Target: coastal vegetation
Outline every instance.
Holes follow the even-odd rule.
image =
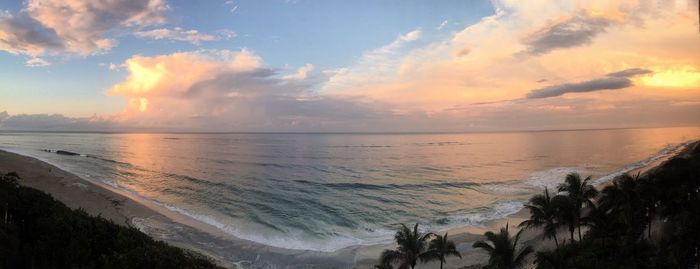
[[[421,233],[418,228],[418,222],[411,229],[403,223],[395,235],[395,239],[397,246],[397,250],[384,250],[381,255],[381,264],[374,267],[377,269],[383,269],[392,268],[395,263],[401,269],[414,268],[419,261],[425,263],[432,261],[440,261],[440,268],[443,268],[446,256],[456,256],[461,258],[461,254],[456,249],[454,242],[448,239],[447,234],[441,235],[430,233]]]
[[[219,268],[204,256],[177,248],[155,240],[135,228],[120,226],[101,217],[90,216],[82,210],[72,210],[45,193],[35,189],[22,186],[18,184],[22,180],[16,173],[0,174],[0,236],[0,268]]]
[[[499,233],[485,232],[486,240],[474,242],[473,247],[484,250],[489,256],[488,264],[482,268],[495,269],[521,268],[529,260],[537,269],[561,269],[570,268],[585,269],[608,268],[681,268],[685,269],[698,268],[700,259],[700,163],[700,147],[697,142],[690,145],[686,151],[642,175],[621,174],[599,192],[590,182],[590,177],[584,178],[575,173],[569,174],[553,195],[546,187],[542,193],[531,198],[525,206],[531,216],[517,226],[523,228],[512,237],[507,224]],[[527,229],[539,229],[542,233],[541,240],[554,240],[554,245],[540,244],[533,258],[527,256],[534,251],[530,242],[519,243],[521,233]],[[413,263],[397,263],[398,259],[382,259],[382,265],[376,268],[388,268],[397,264],[401,268],[413,268],[417,259],[423,262],[432,261],[426,253],[425,259],[416,252],[411,252]],[[412,246],[423,246],[421,241],[405,241],[401,229],[397,234],[398,250],[405,250]],[[416,223],[412,234],[419,234]],[[432,236],[423,233],[421,238]],[[402,230],[408,229],[402,224]],[[446,235],[440,240],[447,240]]]
[[[628,174],[618,176],[587,204],[588,208],[581,212],[578,224],[588,230],[583,237],[562,246],[538,252],[535,262],[540,269],[561,268],[696,268],[698,264],[698,250],[700,246],[700,173],[700,148],[696,142],[687,152],[642,175],[633,176]],[[526,222],[542,219],[534,197],[530,202],[531,219]],[[573,219],[555,217],[553,221],[548,215],[547,219],[555,225],[568,226]],[[555,216],[565,214],[566,207],[560,207],[554,203]],[[563,192],[562,196],[572,199],[570,194]]]
[[[525,259],[534,249],[530,246],[526,246],[517,251],[519,239],[523,230],[521,230],[511,239],[507,223],[506,227],[502,228],[498,234],[491,232],[487,232],[484,234],[487,240],[485,241],[478,241],[473,244],[473,248],[479,248],[485,250],[489,255],[488,265],[483,268],[496,269],[513,269],[517,268],[524,263]]]

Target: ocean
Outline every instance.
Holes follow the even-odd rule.
[[[433,232],[468,226],[475,226],[516,213],[527,199],[546,187],[555,188],[568,173],[574,172],[593,177],[595,184],[604,184],[615,176],[645,165],[700,137],[700,127],[668,128],[482,133],[430,134],[299,134],[253,133],[184,134],[164,133],[78,133],[0,132],[0,148],[43,160],[91,181],[134,195],[165,210],[174,211],[215,227],[232,236],[270,246],[300,250],[332,251],[351,246],[390,243],[397,224],[417,222]]]

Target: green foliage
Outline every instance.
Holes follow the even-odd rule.
[[[513,269],[518,267],[523,264],[526,256],[533,252],[533,248],[531,246],[527,246],[518,251],[517,250],[518,241],[523,230],[521,230],[511,239],[508,229],[508,224],[506,227],[501,229],[498,234],[489,231],[484,234],[488,240],[484,241],[476,241],[473,245],[474,248],[481,248],[489,253],[489,260],[488,265],[483,268],[490,269]]]
[[[558,220],[560,207],[557,203],[557,201],[550,196],[549,190],[545,188],[544,194],[535,196],[530,199],[528,204],[524,206],[529,210],[531,215],[530,219],[526,220],[519,224],[519,227],[529,228],[538,227],[543,227],[543,238],[553,238],[557,247],[559,246],[556,233],[559,225]]]
[[[587,239],[580,242],[565,245],[555,251],[538,252],[536,260],[538,269],[567,269],[571,268],[584,269],[612,268],[625,269],[651,269],[674,268],[664,256],[656,256],[656,249],[653,245],[646,241],[636,241],[628,242],[624,241],[606,240],[606,238],[599,239]]]
[[[427,252],[428,240],[434,235],[431,233],[421,233],[418,229],[418,223],[416,223],[412,230],[402,223],[400,228],[395,235],[395,240],[398,245],[396,250],[384,250],[381,255],[381,264],[384,266],[390,266],[394,264],[398,264],[398,268],[401,269],[414,268],[418,261],[426,262],[431,260],[431,253]]]
[[[435,260],[440,261],[440,268],[442,269],[444,263],[446,263],[445,258],[449,256],[454,256],[462,258],[461,254],[457,250],[454,242],[448,239],[448,234],[447,232],[443,235],[437,235],[431,240],[429,244],[428,249],[429,260]]]
[[[0,268],[218,268],[203,256],[179,249],[153,239],[134,228],[126,228],[100,217],[93,217],[81,210],[72,210],[41,191],[17,185],[18,176],[14,174],[6,174],[0,181],[0,208],[2,209],[0,223]]]
[[[572,213],[566,218],[571,234],[571,240],[573,243],[573,230],[578,228],[579,241],[582,239],[581,228],[581,216],[583,213],[583,207],[585,206],[592,207],[593,203],[592,199],[598,195],[598,191],[589,183],[590,179],[590,176],[582,180],[578,173],[571,173],[566,176],[564,183],[560,184],[558,190],[561,192],[565,192],[568,199],[572,206],[571,208],[567,209],[567,213]]]
[[[600,193],[597,202],[583,202],[590,208],[585,212],[578,212],[579,224],[591,228],[579,242],[568,244],[554,250],[538,252],[536,261],[538,269],[567,268],[587,269],[592,268],[643,268],[694,268],[699,265],[698,254],[700,246],[700,147],[697,142],[691,152],[680,157],[675,157],[642,177],[626,175],[618,177]],[[560,208],[560,223],[570,224],[578,216],[565,216],[566,209]],[[567,177],[567,181],[560,190],[569,192],[578,183],[576,179]],[[656,221],[661,232],[652,237],[652,228],[656,216],[664,221]],[[541,219],[540,213],[531,210],[533,214],[530,220]],[[567,198],[572,201],[577,200],[568,193]],[[576,211],[575,205],[569,209]],[[532,206],[538,205],[530,201]]]

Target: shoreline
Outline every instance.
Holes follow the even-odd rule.
[[[372,268],[383,249],[393,248],[393,243],[387,244],[348,247],[332,252],[326,252],[277,248],[237,238],[224,232],[213,226],[197,221],[186,215],[169,210],[130,193],[77,176],[58,167],[30,156],[0,150],[0,171],[7,172],[16,171],[22,178],[19,184],[44,191],[71,208],[82,208],[91,215],[100,215],[120,225],[137,228],[157,240],[161,240],[178,247],[191,250],[203,254],[222,266],[233,268],[245,267],[250,264],[261,265],[295,265],[290,268],[305,268],[323,266],[338,268]],[[473,250],[470,244],[480,239],[485,231],[497,229],[507,223],[515,226],[529,215],[523,207],[517,213],[476,226],[470,226],[448,229],[451,239],[455,241],[457,248],[463,255],[463,259],[448,259],[449,268],[457,268],[468,267],[483,263],[487,260],[486,254]],[[639,168],[634,169],[628,173],[644,172],[654,168],[683,151],[694,142],[684,144]],[[523,241],[530,245],[539,245],[547,242],[537,239],[538,232],[533,229],[523,234]],[[211,251],[211,245],[215,245],[216,252]],[[261,254],[265,258],[261,262]],[[432,265],[424,265],[426,269]]]

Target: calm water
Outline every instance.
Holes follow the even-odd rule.
[[[598,184],[610,179],[612,175],[640,166],[686,142],[700,138],[700,128],[647,129],[471,134],[199,134],[76,134],[54,133],[0,133],[0,148],[33,156],[59,166],[82,177],[133,193],[168,209],[183,213],[238,237],[269,245],[287,248],[329,251],[352,245],[382,243],[390,240],[396,223],[417,221],[434,230],[478,224],[517,212],[528,197],[547,186],[556,186],[569,171],[592,175]],[[67,156],[41,150],[66,150],[82,156]]]

